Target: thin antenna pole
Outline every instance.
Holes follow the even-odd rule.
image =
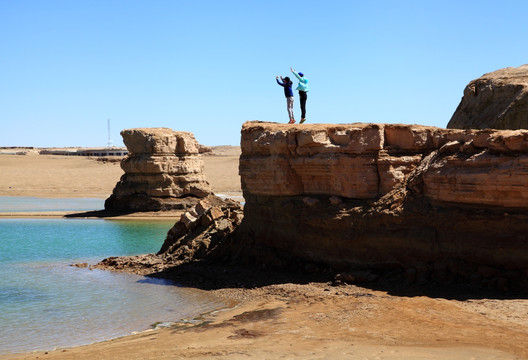
[[[107,120],[108,134],[108,147],[111,147],[112,146],[112,142],[110,132],[110,119]]]

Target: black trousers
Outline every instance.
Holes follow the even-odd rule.
[[[299,91],[300,104],[301,110],[301,117],[303,120],[306,116],[306,107],[307,93],[303,91]]]

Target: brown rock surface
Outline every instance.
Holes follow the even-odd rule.
[[[381,268],[406,268],[421,274],[412,281],[434,278],[449,281],[459,280],[506,288],[527,287],[528,262],[527,237],[528,229],[528,131],[450,130],[412,125],[378,125],[366,124],[334,125],[291,125],[252,122],[244,124],[242,131],[240,173],[245,200],[244,217],[238,237],[264,255],[263,247],[277,254],[276,263],[289,264],[295,259],[336,269]],[[501,275],[487,276],[477,273],[478,266],[486,266],[496,269]],[[339,144],[335,140],[336,127],[341,135]]]
[[[105,201],[105,210],[136,211],[154,211],[159,210],[182,209],[195,204],[199,199],[211,195],[212,191],[203,173],[204,169],[203,161],[199,152],[200,146],[192,133],[174,131],[167,128],[140,128],[124,130],[120,133],[129,152],[128,156],[121,162],[121,166],[125,173],[115,187],[111,196]]]
[[[487,128],[500,129],[528,129],[528,64],[516,68],[510,67],[485,74],[479,78],[472,81],[465,87],[463,97],[447,126],[448,128],[471,129],[483,129]]]
[[[340,126],[339,131],[349,137],[338,145],[331,140],[336,131],[336,125],[312,125],[307,127],[255,122],[245,123],[242,132],[242,155],[240,161],[240,174],[244,192],[251,195],[285,196],[318,195],[339,196],[351,199],[378,199],[403,183],[407,175],[415,169],[427,155],[434,153],[434,162],[427,164],[427,171],[423,173],[424,194],[432,201],[479,205],[483,204],[508,208],[528,208],[528,195],[524,195],[525,186],[528,182],[528,168],[526,164],[528,153],[528,130],[507,131],[489,130],[474,131],[462,130],[451,130],[413,125],[388,125],[354,124]],[[279,134],[283,137],[275,143],[269,139]],[[284,151],[284,140],[289,139],[288,151]],[[357,129],[368,129],[370,137],[362,136],[365,132]],[[356,152],[360,145],[364,152]],[[256,136],[257,131],[262,131],[262,136]]]
[[[315,195],[320,194],[358,199],[374,199],[387,192],[417,165],[423,153],[434,149],[436,145],[448,142],[447,136],[440,135],[441,129],[414,125],[384,125],[369,124],[327,125],[315,124],[308,127],[294,127],[268,123],[252,122],[245,124],[242,130],[242,155],[240,159],[240,172],[243,189],[254,195],[288,196],[310,194]]]

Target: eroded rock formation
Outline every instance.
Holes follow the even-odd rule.
[[[179,265],[199,260],[229,264],[249,264],[264,268],[297,269],[326,273],[339,272],[336,281],[355,282],[371,282],[381,276],[392,281],[449,283],[460,282],[502,290],[528,290],[528,131],[470,130],[451,130],[413,125],[356,124],[336,125],[289,125],[248,121],[242,128],[240,172],[245,201],[243,216],[239,204],[201,202],[184,214],[169,232],[162,248],[157,254],[107,259],[100,266],[165,276]]]
[[[483,129],[487,128],[500,129],[528,129],[528,65],[523,65],[517,68],[509,67],[485,74],[479,78],[472,81],[466,86],[462,99],[447,126],[448,128],[467,129]]]
[[[464,281],[487,282],[505,287],[527,286],[528,258],[528,131],[468,130],[451,130],[413,125],[385,125],[363,124],[337,125],[288,125],[248,122],[242,128],[240,171],[245,201],[244,220],[236,237],[256,248],[265,248],[277,254],[276,262],[290,263],[293,259],[341,270],[393,268],[408,269],[411,278],[417,274],[447,281],[458,278]]]
[[[192,133],[174,131],[167,128],[139,128],[124,130],[121,133],[124,142],[130,154],[121,162],[121,166],[125,173],[115,187],[111,196],[105,201],[105,210],[136,211],[151,211],[177,209],[183,209],[196,204],[199,199],[212,195],[212,191],[204,176],[203,169],[203,161],[199,152],[200,146]]]

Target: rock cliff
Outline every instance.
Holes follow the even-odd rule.
[[[487,128],[502,129],[528,129],[528,64],[515,68],[510,67],[485,74],[479,78],[472,81],[466,86],[462,99],[447,126],[448,128],[469,129],[483,129]]]
[[[177,209],[183,209],[196,204],[198,200],[212,194],[211,188],[205,178],[203,171],[204,166],[200,153],[200,146],[192,133],[174,131],[167,128],[139,128],[124,130],[121,133],[124,142],[130,154],[121,162],[121,166],[125,173],[115,187],[112,194],[105,202],[105,210],[134,211],[151,211]]]
[[[285,125],[250,121],[242,127],[240,173],[245,201],[244,218],[237,234],[241,246],[246,246],[258,262],[258,255],[273,252],[277,264],[299,260],[317,267],[328,267],[345,271],[368,269],[402,269],[411,278],[433,278],[445,281],[458,279],[501,287],[527,287],[528,258],[528,131],[470,130],[451,130],[413,125],[352,124],[346,125]]]

